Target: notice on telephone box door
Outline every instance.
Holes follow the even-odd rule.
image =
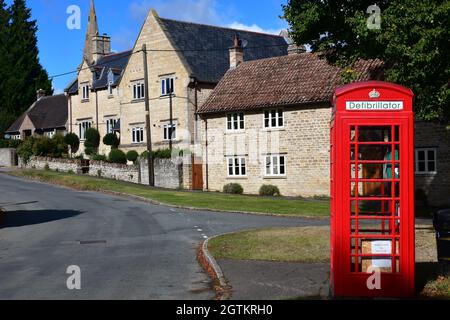
[[[368,240],[366,241],[362,241],[362,254],[384,255],[389,256],[392,254],[392,242],[389,240]],[[383,272],[392,272],[392,262],[390,258],[380,257],[364,257],[362,261],[362,272],[367,272],[368,268],[373,267],[379,268]]]

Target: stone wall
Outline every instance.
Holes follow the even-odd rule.
[[[155,183],[155,187],[171,189],[178,189],[180,188],[189,189],[191,183],[190,179],[190,175],[191,167],[186,156],[186,161],[181,158],[169,159],[154,159]],[[149,185],[148,178],[148,163],[145,159],[140,162],[140,169],[141,183],[145,185]]]
[[[1,149],[0,150],[0,167],[9,167],[16,166],[17,164],[17,157],[16,150],[12,148],[3,148]]]
[[[124,164],[117,164],[91,160],[89,166],[89,175],[92,176],[123,181],[135,183],[140,183],[139,168],[137,165],[133,165],[129,166]]]
[[[429,204],[437,206],[450,206],[450,130],[447,130],[444,125],[436,124],[438,123],[421,122],[417,121],[415,127],[415,148],[431,148],[436,149],[436,173],[420,174],[415,174],[415,188],[416,190],[420,189],[425,192]]]
[[[29,169],[34,169],[43,170],[47,169],[55,171],[66,172],[71,172],[76,173],[78,168],[81,166],[79,160],[73,159],[60,159],[41,157],[31,157],[26,164],[22,161],[20,161],[22,167]]]

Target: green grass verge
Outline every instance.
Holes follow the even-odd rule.
[[[316,263],[329,261],[329,227],[297,227],[295,228],[274,228],[261,230],[240,232],[221,236],[213,238],[209,241],[208,248],[213,256],[217,259],[256,260],[294,262]]]
[[[330,209],[329,202],[325,201],[310,200],[290,198],[265,198],[253,196],[237,195],[229,195],[220,193],[200,192],[188,192],[172,190],[164,190],[118,181],[79,175],[49,171],[27,170],[19,171],[21,170],[7,173],[16,176],[23,177],[56,184],[81,190],[117,192],[138,196],[166,204],[203,209],[260,213],[295,216],[324,217],[328,217]]]

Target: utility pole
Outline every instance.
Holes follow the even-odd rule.
[[[145,92],[144,95],[145,100],[146,122],[147,148],[148,156],[147,161],[148,159],[148,166],[149,184],[152,188],[155,185],[154,180],[154,175],[153,156],[152,151],[151,128],[150,117],[149,94],[149,85],[148,76],[147,55],[146,44],[143,44],[142,48],[143,54],[144,79],[144,87]]]
[[[173,80],[169,79],[169,114],[170,112],[169,119],[169,128],[168,132],[169,136],[169,147],[170,151],[172,151],[173,145],[172,139],[173,133],[173,101],[172,97],[173,91],[172,81]]]

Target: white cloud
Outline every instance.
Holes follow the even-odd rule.
[[[227,27],[234,29],[245,30],[250,31],[263,33],[274,34],[279,35],[282,30],[283,29],[264,29],[255,24],[249,25],[244,24],[239,22],[234,22],[227,25]]]

